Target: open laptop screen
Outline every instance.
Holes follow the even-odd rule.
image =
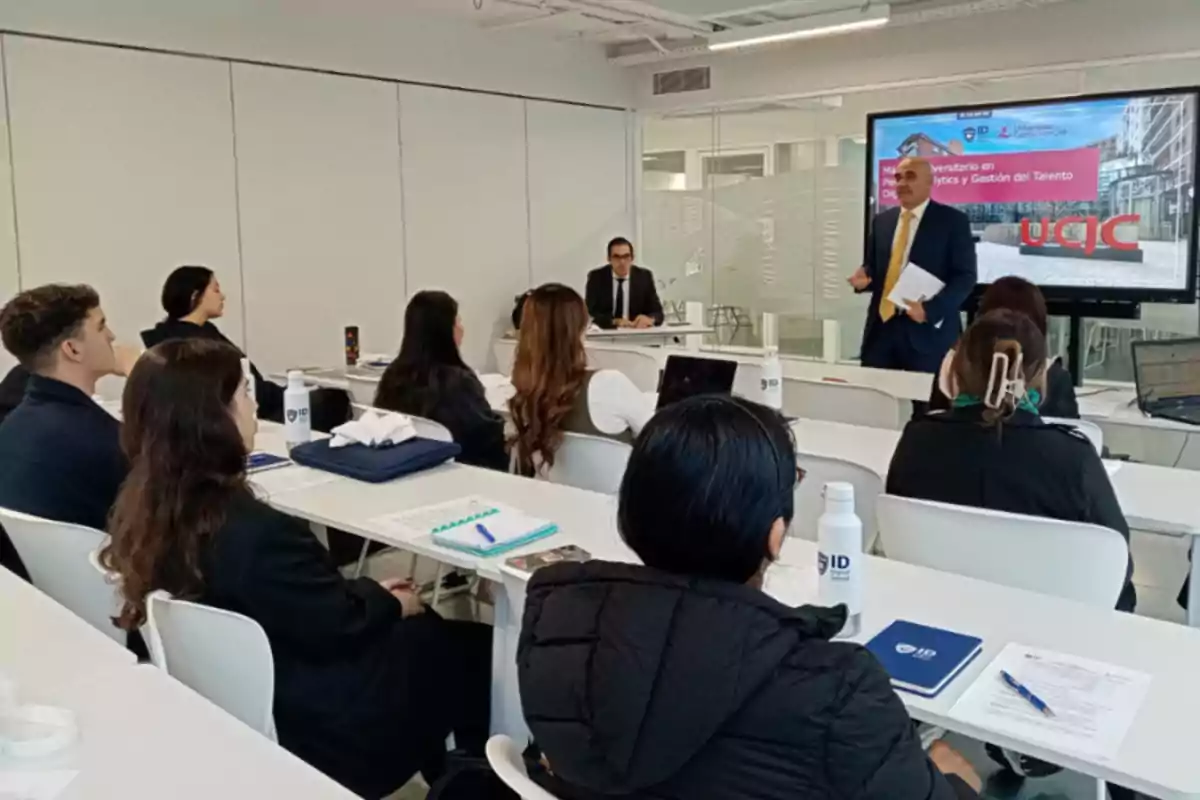
[[[731,394],[738,362],[729,360],[672,355],[668,357],[661,382],[657,407],[659,409],[693,396],[708,394]]]
[[[1200,338],[1134,342],[1132,350],[1139,407],[1145,410],[1164,403],[1173,404],[1194,398],[1200,398]]]

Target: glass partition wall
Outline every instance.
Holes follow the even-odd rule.
[[[762,346],[761,316],[765,312],[777,313],[779,346],[783,354],[821,357],[828,335],[842,360],[858,358],[867,299],[854,294],[845,280],[862,261],[867,170],[866,115],[874,112],[1191,85],[1190,77],[1200,73],[1200,59],[1174,59],[870,91],[642,116],[641,262],[654,269],[667,310],[682,316],[685,301],[702,301],[719,346]],[[1088,320],[1084,326],[1086,378],[1132,381],[1128,344],[1135,339],[1200,335],[1197,305],[1144,305],[1140,321]],[[1051,349],[1065,355],[1065,320],[1053,321]]]

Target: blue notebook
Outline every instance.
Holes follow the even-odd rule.
[[[890,675],[894,688],[929,698],[936,697],[982,650],[982,639],[942,629],[930,627],[911,622],[897,620],[867,643],[866,647],[874,654]]]

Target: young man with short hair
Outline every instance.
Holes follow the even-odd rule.
[[[30,374],[24,399],[0,424],[0,507],[104,531],[110,507],[128,470],[119,442],[120,423],[91,399],[100,378],[111,374],[126,375],[136,360],[136,351],[113,346],[114,336],[108,325],[97,294],[92,287],[51,284],[19,293],[0,310],[0,340]]]

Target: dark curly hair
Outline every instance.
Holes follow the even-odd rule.
[[[53,352],[63,341],[77,334],[91,310],[99,307],[100,301],[97,293],[91,286],[79,285],[49,284],[21,292],[9,301],[0,312],[0,336],[6,349],[28,369],[33,370],[45,367]]]

